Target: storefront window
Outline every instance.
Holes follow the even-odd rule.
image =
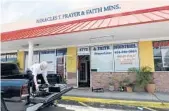
[[[32,64],[39,63],[39,52],[38,51],[34,51],[33,57],[33,61]],[[28,66],[28,52],[25,52],[25,72],[27,70]]]
[[[113,54],[113,46],[111,45],[105,45],[101,46],[97,46],[91,47],[91,69],[92,71],[103,72],[112,72],[114,71],[114,67]]]
[[[114,53],[115,67],[115,71],[118,72],[128,71],[129,68],[134,68],[132,67],[138,68],[139,66],[138,48],[138,44],[136,43],[129,43],[125,44],[118,44],[114,45]]]
[[[156,41],[154,42],[153,43],[154,58],[155,71],[169,71],[169,41]]]
[[[49,74],[50,73],[56,73],[56,50],[43,50],[45,51],[40,51],[40,62],[45,61],[48,63],[48,70],[47,68]]]

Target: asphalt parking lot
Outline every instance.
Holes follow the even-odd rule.
[[[58,102],[58,106],[61,107],[65,107],[67,109],[75,111],[169,111],[169,109],[157,109],[145,107],[141,107],[137,106],[138,107],[132,106],[116,105],[108,104],[92,103],[85,103],[73,101],[66,101],[61,100],[59,101]]]
[[[96,103],[85,103],[81,102],[71,101],[59,100],[61,101],[57,101],[57,107],[53,107],[53,106],[45,108],[39,111],[169,111],[169,109],[156,109],[144,107],[127,106],[121,105],[104,104]],[[9,111],[25,111],[24,109],[22,110],[17,110],[17,108],[22,107],[24,106],[20,104],[16,105],[18,106],[12,104],[8,104]]]

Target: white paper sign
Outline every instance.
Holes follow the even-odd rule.
[[[128,71],[129,68],[133,68],[134,67],[138,68],[139,66],[138,50],[138,46],[137,43],[132,43],[130,44],[120,44],[114,45],[114,51],[115,67],[115,71]]]
[[[91,69],[93,70],[97,70],[97,72],[112,72],[114,71],[113,54],[113,49],[112,45],[106,45],[102,46],[95,46],[91,48]]]

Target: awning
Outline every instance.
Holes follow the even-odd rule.
[[[53,24],[51,25],[37,27],[33,28],[18,30],[17,31],[5,32],[1,34],[1,40],[2,42],[15,40],[32,38],[48,36],[53,35],[65,34],[70,33],[77,32],[94,30],[99,29],[111,28],[116,27],[124,26],[141,24],[158,22],[167,21],[169,21],[169,6],[165,6],[163,7],[159,7],[148,9],[142,10],[138,10],[130,12],[121,13],[108,15],[85,19],[77,20],[69,22]]]

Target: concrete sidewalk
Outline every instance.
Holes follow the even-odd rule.
[[[130,93],[126,92],[101,92],[103,93],[99,92],[93,92],[89,89],[74,89],[64,95],[65,96],[81,97],[92,98],[110,99],[121,100],[125,100],[140,101],[145,101],[149,102],[147,101],[154,102],[169,102],[169,93],[155,93],[155,95],[160,99],[158,99],[153,95],[146,92],[134,92]]]

